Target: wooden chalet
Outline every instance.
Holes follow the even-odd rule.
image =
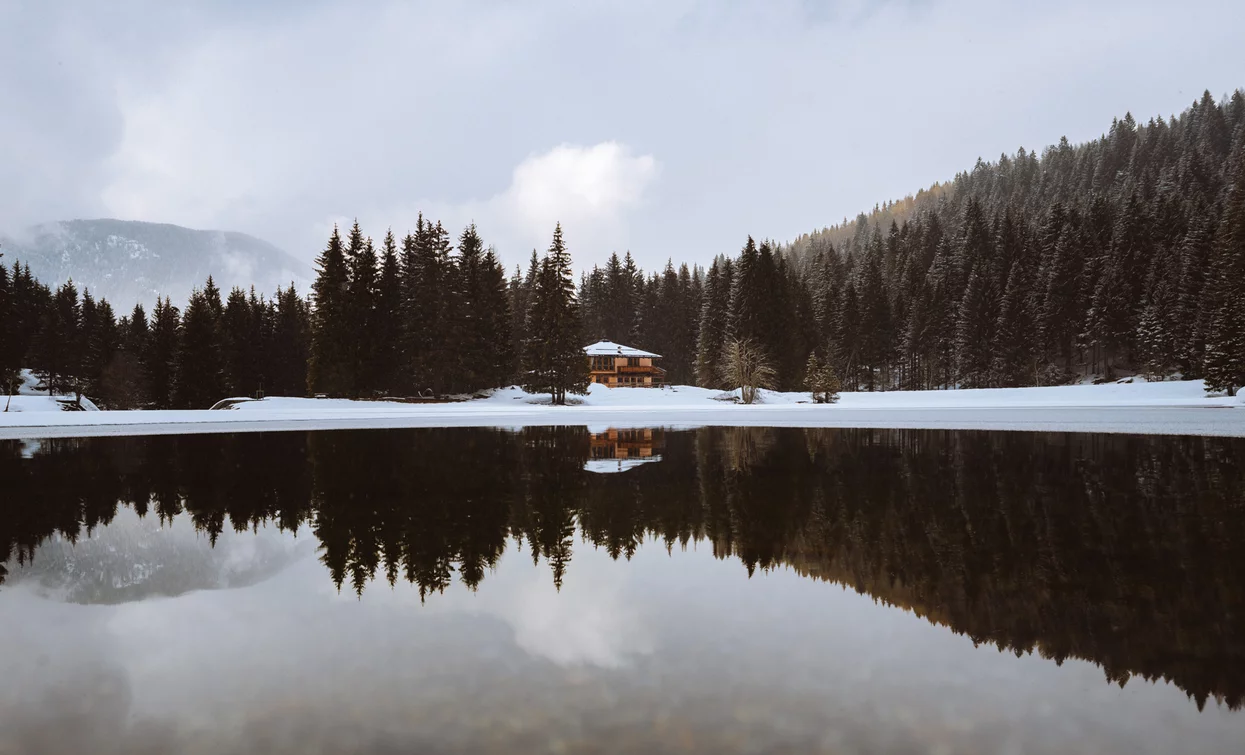
[[[604,340],[586,347],[584,351],[589,362],[590,382],[612,387],[660,387],[665,384],[666,371],[654,363],[662,357],[660,355]]]
[[[584,465],[586,471],[597,473],[613,473],[627,471],[643,464],[660,461],[664,447],[664,435],[661,430],[647,429],[624,429],[610,428],[604,432],[590,433],[590,458]]]

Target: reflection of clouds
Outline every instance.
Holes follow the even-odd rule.
[[[457,583],[443,594],[432,595],[420,610],[430,614],[465,613],[495,617],[511,628],[515,644],[525,652],[560,665],[588,665],[615,669],[626,665],[629,658],[654,652],[654,630],[641,608],[645,603],[636,596],[642,592],[633,563],[612,560],[605,551],[578,543],[559,593],[544,558],[539,567],[532,567],[530,553],[510,546],[498,565],[473,594]],[[420,598],[415,590],[383,590],[379,584],[365,593],[365,599],[417,604]],[[341,601],[355,602],[355,596],[343,593]]]
[[[653,652],[653,642],[649,628],[642,620],[637,602],[626,600],[628,563],[612,561],[604,551],[580,548],[559,593],[544,570],[531,575],[520,588],[509,593],[498,615],[513,626],[516,644],[528,652],[562,665],[587,664],[613,668],[624,664],[628,656]]]
[[[136,601],[157,596],[173,596],[196,590],[242,587],[272,577],[303,553],[308,553],[315,548],[309,533],[295,540],[270,523],[240,533],[228,525],[213,544],[204,533],[196,529],[188,514],[181,514],[168,523],[153,515],[140,517],[131,507],[120,507],[107,526],[80,533],[74,541],[56,533],[43,542],[36,551],[35,558],[20,566],[15,557],[10,558],[7,585],[28,584],[43,596],[76,603],[116,603]]]
[[[1025,742],[1027,751],[1229,752],[1245,722],[1213,708],[1202,715],[1169,685],[1131,683],[1123,690],[1104,684],[1093,665],[1003,654],[844,589],[777,570],[748,579],[740,562],[715,559],[709,546],[668,553],[650,538],[630,561],[612,561],[606,553],[578,542],[560,594],[554,589],[548,563],[533,567],[529,553],[512,548],[474,594],[457,583],[420,606],[417,588],[372,584],[362,597],[335,591],[324,567],[310,551],[273,578],[243,589],[203,591],[112,606],[69,605],[41,599],[25,586],[0,591],[0,753],[237,753],[550,752],[558,741],[569,751],[663,751],[677,730],[694,737],[696,752],[728,752],[750,742],[754,751],[817,751],[817,743],[858,743],[861,751],[981,751],[1008,751],[1010,742]]]

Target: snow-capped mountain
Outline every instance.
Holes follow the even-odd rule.
[[[16,260],[29,264],[34,275],[48,285],[56,286],[72,278],[80,290],[87,287],[96,298],[107,298],[121,314],[138,301],[149,307],[157,297],[168,296],[176,303],[184,304],[193,287],[201,287],[210,273],[225,294],[232,286],[255,287],[258,292],[272,294],[277,287],[294,283],[305,293],[314,274],[310,266],[263,240],[238,232],[197,230],[166,224],[106,219],[64,221],[37,226],[13,238],[0,236],[0,252],[4,252],[3,264],[10,265]]]
[[[33,560],[22,566],[15,556],[0,565],[8,571],[2,590],[19,585],[31,586],[40,594],[67,602],[116,604],[156,597],[171,597],[197,590],[227,589],[251,585],[272,577],[299,558],[314,557],[315,545],[312,538],[280,532],[272,525],[238,533],[228,522],[214,545],[183,513],[170,522],[162,522],[154,515],[139,517],[131,508],[121,506],[111,523],[81,534],[75,543],[57,533],[36,547]]]

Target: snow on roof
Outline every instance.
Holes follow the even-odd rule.
[[[614,356],[637,357],[650,357],[659,358],[661,355],[615,343],[607,340],[603,340],[583,348],[587,356]]]
[[[605,474],[625,472],[647,463],[662,461],[660,455],[655,455],[651,457],[622,459],[592,459],[585,462],[584,470],[592,473]]]

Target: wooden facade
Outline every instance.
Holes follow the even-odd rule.
[[[590,382],[612,387],[662,387],[665,383],[666,371],[657,365],[660,355],[605,341],[584,348],[589,364]]]
[[[584,469],[589,472],[601,474],[625,472],[652,463],[661,461],[664,447],[664,431],[651,429],[623,429],[611,428],[604,432],[590,434],[590,458],[584,463]]]
[[[660,458],[664,443],[663,431],[650,428],[624,429],[611,428],[602,433],[593,433],[590,437],[590,456],[594,459],[641,459]]]

